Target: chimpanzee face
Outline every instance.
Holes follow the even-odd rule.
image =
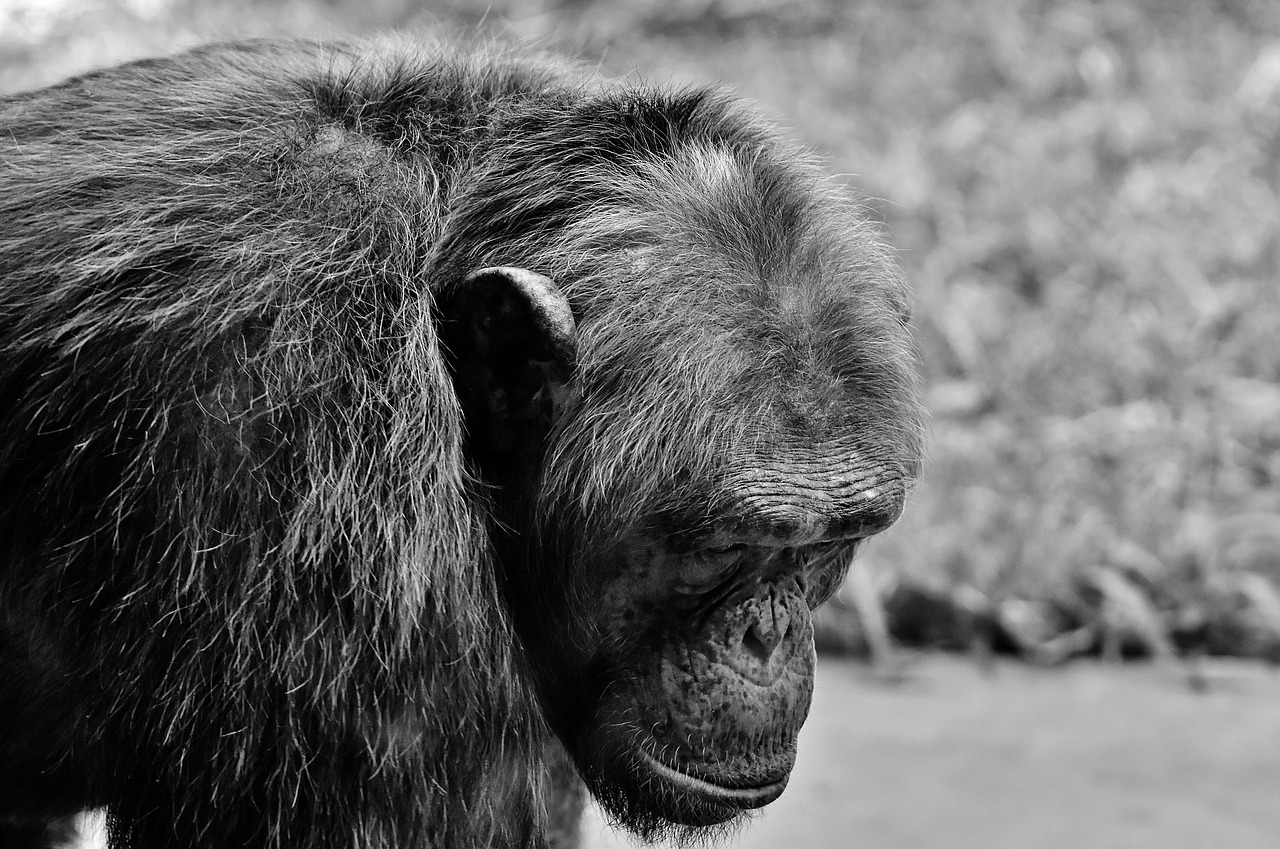
[[[686,219],[672,238],[614,257],[614,264],[562,292],[551,279],[520,269],[488,269],[471,276],[475,306],[450,310],[489,318],[459,324],[445,339],[463,370],[458,385],[481,475],[500,484],[499,560],[518,634],[537,677],[548,720],[567,745],[592,791],[620,822],[653,837],[670,824],[707,827],[777,799],[794,763],[797,734],[809,709],[815,660],[810,613],[836,589],[861,541],[893,524],[919,466],[919,422],[902,293],[896,277],[864,256],[849,258],[838,225],[823,225],[806,205],[783,192],[771,209],[752,208],[728,190],[739,162],[703,156],[708,184],[663,206],[667,218]],[[807,236],[778,230],[778,222],[801,223],[813,217]],[[725,237],[746,220],[761,223],[755,236]],[[770,261],[760,256],[762,242],[780,253]]]
[[[713,825],[775,800],[785,787],[796,755],[796,737],[809,709],[815,661],[811,613],[839,584],[861,540],[891,524],[900,511],[905,488],[902,475],[886,469],[854,471],[856,462],[814,452],[802,459],[792,451],[788,464],[741,463],[739,474],[725,476],[726,490],[713,500],[721,514],[708,525],[705,514],[685,526],[706,529],[700,533],[670,532],[670,514],[645,522],[644,530],[583,554],[577,569],[588,577],[579,584],[581,632],[561,641],[558,680],[566,699],[552,711],[568,717],[569,743],[590,783],[623,821],[644,823],[647,816],[687,825]]]

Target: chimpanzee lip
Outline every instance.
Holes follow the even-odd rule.
[[[642,763],[661,779],[682,791],[702,798],[707,801],[743,810],[758,808],[771,803],[779,797],[787,785],[789,776],[784,774],[780,779],[756,786],[729,786],[704,776],[695,776],[663,762],[646,752],[640,751],[639,756]]]

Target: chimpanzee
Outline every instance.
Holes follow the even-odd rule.
[[[834,591],[859,543],[894,522],[921,464],[921,425],[905,289],[890,253],[854,203],[751,110],[720,91],[601,81],[565,62],[472,44],[386,39],[349,45],[256,40],[130,64],[0,100],[0,819],[13,841],[86,808],[106,806],[115,847],[468,847],[545,845],[549,789],[576,770],[613,819],[644,837],[687,837],[775,800],[786,785],[815,670],[810,612]]]

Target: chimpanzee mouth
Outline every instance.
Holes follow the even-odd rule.
[[[646,752],[641,751],[638,758],[656,776],[676,789],[699,798],[707,802],[741,810],[755,809],[775,801],[786,788],[790,775],[784,774],[780,779],[756,786],[733,786],[717,783],[707,778],[694,776],[661,762]]]

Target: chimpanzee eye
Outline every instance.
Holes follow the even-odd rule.
[[[748,547],[743,544],[733,544],[724,546],[708,548],[698,553],[697,557],[704,562],[710,571],[717,574],[722,573],[738,564],[742,559]]]
[[[814,563],[834,561],[843,559],[851,560],[856,553],[862,540],[853,540],[843,539],[810,545],[801,550],[802,558]]]
[[[698,588],[715,582],[737,565],[745,553],[747,546],[739,543],[724,546],[704,548],[690,553],[680,565],[680,585],[689,588]]]

